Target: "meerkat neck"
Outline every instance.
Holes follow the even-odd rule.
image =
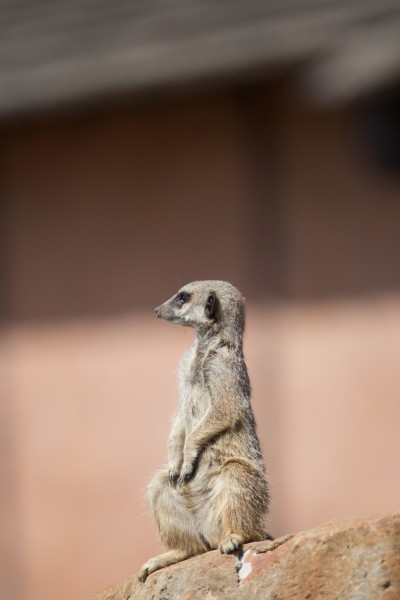
[[[213,343],[216,345],[222,345],[238,351],[242,351],[243,342],[242,341],[242,337],[239,335],[229,335],[228,331],[216,329],[208,329],[204,331],[196,331],[196,345],[199,347],[205,346],[209,347]]]

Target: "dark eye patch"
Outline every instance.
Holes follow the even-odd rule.
[[[175,300],[176,304],[180,307],[190,299],[190,295],[189,294],[185,292],[182,292],[177,295]]]

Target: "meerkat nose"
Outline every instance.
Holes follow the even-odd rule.
[[[159,317],[159,311],[160,307],[156,307],[154,310],[154,311],[157,317],[158,315]]]

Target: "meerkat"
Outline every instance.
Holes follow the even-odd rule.
[[[232,553],[246,542],[269,539],[265,529],[265,520],[269,507],[269,492],[264,463],[250,400],[250,384],[243,352],[243,337],[245,322],[245,301],[238,289],[226,281],[197,281],[184,286],[171,298],[155,309],[156,316],[167,321],[194,328],[196,332],[195,343],[181,360],[179,378],[180,390],[178,407],[168,439],[168,467],[158,472],[149,485],[148,496],[163,544],[168,548],[167,552],[151,559],[143,565],[138,579],[143,582],[151,572],[218,547],[222,553]]]

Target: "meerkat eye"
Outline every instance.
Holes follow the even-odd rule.
[[[190,295],[185,292],[182,292],[178,294],[175,300],[175,303],[180,307],[189,300],[190,296]]]

